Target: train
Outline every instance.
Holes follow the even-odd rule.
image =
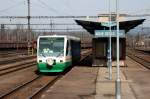
[[[74,65],[80,61],[81,55],[80,56],[81,48],[81,42],[80,38],[74,36],[60,35],[48,35],[46,36],[39,36],[37,40],[37,63],[38,71],[41,72],[62,72],[67,68]]]

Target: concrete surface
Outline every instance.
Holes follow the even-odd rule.
[[[74,67],[73,69],[62,78],[58,81],[40,97],[38,98],[45,99],[51,99],[49,98],[54,99],[94,99],[95,91],[95,85],[98,69],[97,67],[91,68],[93,67]]]
[[[102,67],[99,69],[98,76],[96,83],[96,92],[95,99],[115,99],[115,87],[116,73],[116,69],[114,66],[112,69],[112,80],[109,80],[108,77],[108,69],[104,67]],[[126,79],[122,72],[120,72],[121,82],[121,99],[135,99],[134,94],[132,92],[131,87],[130,89],[128,82],[130,81],[126,80]]]
[[[122,70],[124,73],[127,79],[129,79],[133,81],[129,83],[130,87],[131,87],[132,91],[133,92],[135,97],[137,98],[135,99],[150,99],[150,70],[149,70],[145,68],[141,65],[137,63],[133,62],[133,60],[129,58],[127,58],[128,61],[126,63],[128,66],[129,67],[124,70]]]

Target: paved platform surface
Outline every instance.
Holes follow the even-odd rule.
[[[96,92],[95,99],[115,99],[115,89],[116,73],[116,69],[114,66],[112,69],[112,80],[109,80],[108,77],[108,69],[103,67],[100,67],[99,70],[98,77],[96,83]],[[121,99],[135,99],[134,93],[132,92],[131,88],[130,88],[128,83],[131,81],[127,80],[126,79],[123,73],[121,72],[120,71],[121,85]]]
[[[38,98],[43,99],[115,99],[115,91],[116,69],[114,66],[112,69],[112,80],[109,80],[108,77],[108,71],[106,67],[84,67],[80,66],[82,67],[75,67],[64,76],[58,81],[50,88],[44,93],[43,93],[41,97]],[[150,98],[149,92],[150,94],[150,81],[148,77],[150,76],[150,71],[141,66],[141,65],[134,62],[129,58],[128,57],[126,63],[128,67],[121,67],[121,72],[120,70],[121,78],[121,99],[150,99],[149,96]],[[148,78],[143,78],[146,77]]]
[[[97,86],[95,86],[98,70],[98,68],[97,67],[91,68],[93,67],[74,67],[71,71],[64,76],[58,81],[48,90],[40,97],[38,98],[45,99],[94,99],[95,91],[96,91],[95,88]]]
[[[130,88],[131,86],[132,92],[133,92],[135,97],[137,98],[135,99],[150,99],[150,70],[149,70],[146,68],[145,68],[141,65],[135,62],[133,62],[133,60],[129,58],[127,58],[128,62],[127,60],[126,63],[128,66],[127,68],[122,69],[122,70],[126,77],[126,79],[131,80],[131,82],[129,82]]]

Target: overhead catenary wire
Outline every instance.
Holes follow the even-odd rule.
[[[48,5],[44,2],[40,0],[36,0],[38,1],[46,8],[50,11],[53,12],[57,13],[59,15],[61,13],[63,13],[59,11],[52,7]],[[66,12],[65,14],[67,14]]]
[[[41,7],[39,8],[45,9],[45,6],[44,5],[40,3],[40,4],[36,2],[31,3],[33,6],[30,7],[34,7],[38,6],[38,8]],[[47,13],[52,14],[52,11],[48,10]]]
[[[13,10],[12,9],[17,7],[21,5],[19,4],[24,4],[24,1],[20,1],[22,2],[19,2],[7,8],[0,10],[0,12],[5,12],[9,10]]]
[[[150,8],[145,8],[147,9],[142,9],[135,11],[130,12],[133,14],[141,13],[142,11],[142,13],[145,12],[148,14],[150,12]]]
[[[63,3],[64,7],[71,12],[73,12],[73,10],[70,4],[70,0],[64,0]],[[68,12],[68,15],[72,15],[72,14]]]

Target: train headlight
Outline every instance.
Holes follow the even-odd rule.
[[[53,65],[54,64],[54,60],[50,58],[48,58],[47,61],[48,65]]]
[[[63,62],[63,60],[60,60],[60,62]]]

